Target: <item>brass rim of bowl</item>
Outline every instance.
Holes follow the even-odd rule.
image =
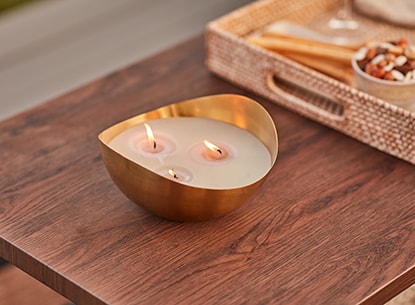
[[[252,99],[241,95],[229,94],[221,94],[202,97],[179,102],[158,108],[148,112],[137,115],[114,125],[101,132],[98,137],[101,143],[107,146],[114,137],[131,127],[154,119],[180,117],[200,117],[213,119],[232,124],[238,127],[249,131],[260,140],[266,146],[270,153],[272,162],[271,167],[273,166],[276,160],[278,152],[278,134],[272,118],[262,105]],[[236,110],[237,112],[229,111]]]

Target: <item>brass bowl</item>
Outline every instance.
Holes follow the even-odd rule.
[[[112,179],[124,195],[139,206],[152,213],[171,220],[182,221],[198,221],[212,219],[226,214],[238,208],[254,194],[262,184],[275,163],[278,151],[278,136],[273,120],[266,110],[257,102],[244,96],[229,94],[222,94],[197,98],[165,106],[133,117],[110,127],[99,134],[101,154],[106,167]],[[128,159],[111,148],[109,144],[113,138],[130,127],[155,119],[173,117],[201,117],[226,122],[248,131],[259,139],[269,151],[271,158],[271,164],[268,171],[258,180],[240,187],[221,189],[213,189],[193,186],[174,181],[156,173]]]

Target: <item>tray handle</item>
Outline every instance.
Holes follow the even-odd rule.
[[[299,112],[314,118],[317,117],[326,121],[335,121],[337,122],[345,120],[346,104],[345,99],[339,98],[339,94],[335,95],[313,88],[313,84],[307,85],[305,81],[298,79],[292,79],[294,77],[288,77],[274,71],[270,71],[266,76],[266,83],[268,88],[276,97],[285,99],[288,107],[293,108]]]

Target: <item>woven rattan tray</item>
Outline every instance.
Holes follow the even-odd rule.
[[[304,66],[287,58],[246,42],[246,37],[266,26],[280,20],[285,20],[305,26],[311,24],[325,13],[333,10],[333,0],[310,1],[306,0],[287,1],[283,0],[263,0],[254,2],[209,23],[206,28],[206,65],[210,71],[235,84],[265,97],[274,102],[309,118],[331,127],[360,141],[394,156],[415,164],[415,112],[399,107],[360,91],[335,79]],[[398,37],[406,37],[411,43],[415,42],[415,30],[396,26],[367,19],[359,21],[376,23],[379,35],[373,39],[392,40]]]

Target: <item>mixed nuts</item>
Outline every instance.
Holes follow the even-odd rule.
[[[360,49],[355,55],[356,61],[361,70],[374,77],[386,80],[404,82],[415,80],[415,49],[410,45],[406,39],[401,38],[400,40],[389,42],[368,42],[366,46]]]

